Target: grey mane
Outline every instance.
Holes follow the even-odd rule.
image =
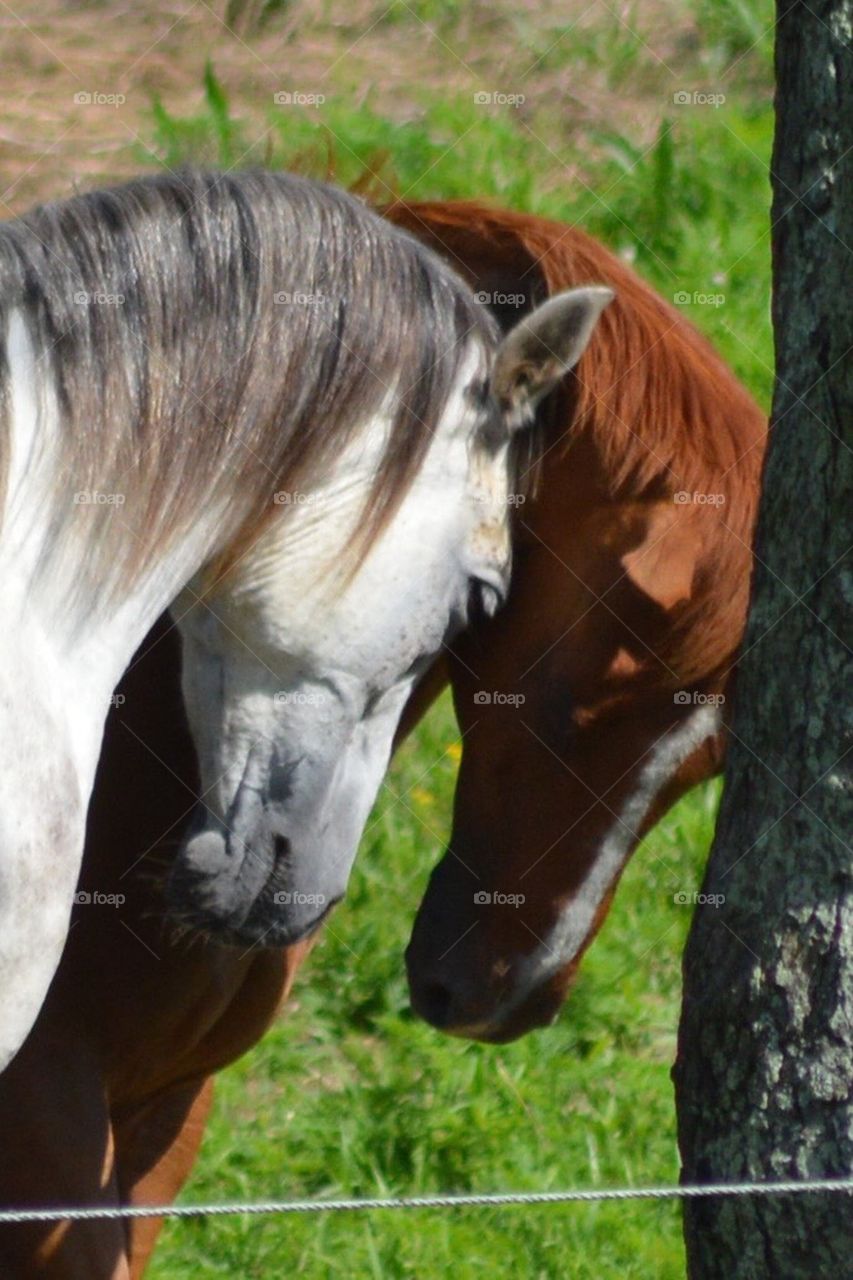
[[[253,170],[226,174],[188,171],[152,176],[44,206],[0,226],[0,514],[8,455],[10,395],[6,342],[11,314],[20,311],[59,410],[60,432],[48,548],[81,533],[73,496],[80,491],[131,493],[120,515],[134,534],[117,556],[111,510],[87,510],[87,573],[108,594],[146,570],[173,538],[190,528],[202,505],[227,492],[236,518],[229,554],[236,555],[257,536],[275,511],[274,493],[311,485],[359,429],[396,393],[386,454],[368,503],[364,529],[369,543],[400,500],[423,459],[468,345],[476,337],[485,348],[494,342],[492,323],[462,282],[424,247],[339,189],[284,174]]]

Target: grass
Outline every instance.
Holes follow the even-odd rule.
[[[398,754],[357,862],[345,910],[338,912],[299,980],[295,1004],[258,1047],[219,1078],[217,1105],[186,1200],[426,1193],[439,1190],[545,1189],[676,1180],[678,1172],[669,1074],[674,1048],[680,953],[691,913],[673,901],[676,889],[698,887],[718,796],[716,784],[701,788],[672,811],[636,853],[614,907],[557,1025],[499,1049],[443,1039],[410,1015],[401,962],[411,920],[447,822],[455,774],[455,723],[446,698]],[[158,1280],[206,1280],[218,1276],[335,1275],[345,1262],[346,1274],[358,1277],[516,1276],[522,1247],[524,1277],[679,1277],[683,1268],[677,1207],[671,1204],[488,1210],[185,1222],[169,1225],[151,1273]],[[440,755],[426,788],[419,775]],[[402,794],[417,817],[393,798]]]
[[[255,1050],[219,1077],[218,1100],[185,1201],[582,1186],[676,1181],[678,1165],[670,1078],[680,991],[680,955],[691,913],[673,901],[674,891],[699,887],[720,788],[709,784],[684,799],[647,838],[626,872],[615,904],[556,1026],[499,1049],[452,1041],[415,1022],[409,1010],[401,958],[414,913],[448,828],[458,752],[453,714],[445,698],[400,751],[365,836],[345,908],[337,912],[298,982],[295,1003]],[[686,308],[765,405],[771,386],[767,167],[771,137],[768,6],[741,0],[698,0],[694,7],[699,39],[681,84],[699,86],[739,58],[722,106],[679,104],[660,92],[657,129],[649,143],[605,126],[579,140],[550,103],[530,112],[479,107],[472,99],[423,88],[419,110],[401,123],[371,105],[332,94],[322,108],[272,108],[265,137],[255,137],[209,67],[202,108],[189,119],[155,106],[154,145],[161,162],[270,163],[324,172],[333,153],[337,179],[352,183],[368,168],[381,175],[376,187],[417,196],[482,196],[584,225],[629,259],[665,296],[687,295]],[[671,1203],[192,1221],[168,1224],[151,1270],[153,1280],[293,1275],[392,1278],[468,1277],[669,1280],[684,1274],[678,1206]],[[580,73],[606,58],[615,41],[620,74],[651,77],[654,67],[605,25],[587,35],[576,60]],[[450,34],[464,5],[414,5]],[[386,20],[397,28],[411,18],[397,9]]]

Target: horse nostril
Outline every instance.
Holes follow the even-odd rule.
[[[286,858],[290,852],[290,843],[287,837],[280,834],[275,834],[273,838],[273,856],[276,861]]]
[[[419,993],[416,1002],[416,1007],[421,1016],[432,1025],[438,1028],[443,1028],[449,1024],[453,999],[452,991],[442,983],[432,982],[424,985]]]

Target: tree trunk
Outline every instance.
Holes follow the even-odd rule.
[[[725,895],[724,906],[697,906],[684,960],[684,995],[675,1078],[684,1182],[709,1182],[847,1176],[853,1171],[853,866],[851,827],[852,656],[845,640],[853,591],[850,562],[853,530],[853,0],[778,0],[777,113],[773,166],[773,317],[778,361],[771,435],[756,542],[752,603],[737,679],[737,704],[728,751],[725,792],[703,892]],[[688,1268],[692,1280],[776,1279],[837,1280],[853,1274],[853,1200],[842,1192],[779,1197],[717,1198],[684,1204]]]

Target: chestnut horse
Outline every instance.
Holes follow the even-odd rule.
[[[416,920],[407,959],[413,1008],[432,1024],[454,1034],[494,1042],[508,1041],[555,1017],[584,951],[602,924],[625,863],[642,837],[681,795],[721,769],[731,678],[747,610],[753,529],[767,428],[765,416],[694,327],[582,231],[555,223],[464,204],[396,209],[394,218],[452,260],[483,296],[535,305],[538,296],[594,274],[616,291],[618,301],[604,313],[590,356],[550,400],[536,501],[522,506],[514,532],[514,577],[508,606],[454,642],[445,660],[464,744],[448,852],[434,872]],[[498,312],[505,325],[518,311]]]
[[[495,989],[503,965],[528,955],[552,912],[581,888],[615,810],[629,828],[623,854],[687,787],[719,770],[724,737],[717,729],[660,783],[651,808],[633,821],[626,799],[649,788],[647,759],[699,705],[692,696],[731,690],[730,670],[742,633],[765,418],[693,327],[599,243],[565,225],[467,203],[396,205],[388,215],[433,245],[489,299],[503,327],[548,294],[594,278],[618,290],[573,380],[539,412],[543,456],[536,490],[518,510],[516,566],[508,606],[428,673],[405,719],[408,728],[450,676],[465,737],[452,843],[462,842],[479,878],[454,888],[446,859],[431,885],[408,957],[415,1006],[439,1026],[495,1038],[518,1033],[553,1012],[569,975],[562,971],[516,1006],[511,1022],[495,1025]],[[245,953],[174,936],[162,921],[163,876],[197,792],[196,766],[181,707],[175,637],[163,622],[121,684],[108,727],[90,813],[83,894],[124,895],[123,905],[81,901],[60,968],[35,1030],[0,1082],[0,1114],[6,1157],[0,1168],[0,1204],[162,1203],[174,1198],[192,1168],[210,1103],[212,1074],[255,1044],[274,1016],[309,945]],[[4,1228],[0,1234],[0,1274],[94,1280],[140,1277],[161,1224],[149,1221]],[[464,931],[463,913],[477,924],[463,963],[441,966],[441,939]],[[526,902],[507,911],[474,903],[474,893],[512,893],[519,882]],[[672,491],[726,495],[725,507],[672,502]],[[573,825],[584,838],[567,852],[548,844]],[[609,880],[584,944],[603,920],[616,873]],[[465,963],[474,964],[483,992],[461,986]],[[450,926],[432,913],[444,883]],[[522,691],[524,704],[501,700]],[[542,858],[523,882],[520,871]]]

